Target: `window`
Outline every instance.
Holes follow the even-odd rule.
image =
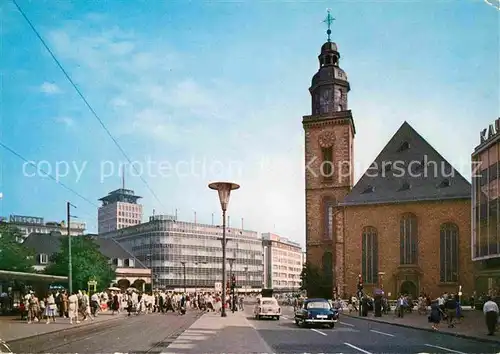
[[[337,109],[338,111],[342,111],[343,110],[343,106],[340,104],[339,104]]]
[[[438,186],[438,188],[446,188],[450,186],[450,181],[449,179],[446,179],[442,180]]]
[[[375,191],[375,187],[374,187],[370,185],[368,186],[364,189],[363,194],[371,193]]]
[[[335,200],[329,199],[324,202],[324,238],[327,239],[332,240],[334,236],[334,216],[335,204],[336,206]]]
[[[327,251],[323,254],[322,261],[322,270],[325,277],[331,282],[333,277],[333,260],[332,253]]]
[[[40,254],[39,257],[39,263],[42,264],[48,264],[49,258],[47,254]]]
[[[407,182],[403,182],[399,190],[400,191],[405,191],[410,189],[411,187],[409,183]]]
[[[362,234],[362,279],[368,284],[376,284],[378,279],[378,243],[377,230],[373,227],[364,227]]]
[[[333,147],[329,146],[331,147],[323,147],[322,150],[322,162],[320,171],[321,173],[324,178],[331,178],[333,175]]]
[[[407,150],[410,148],[410,144],[406,141],[402,143],[397,151],[400,152]]]
[[[406,214],[401,217],[400,224],[400,264],[405,265],[416,265],[418,262],[418,255],[417,250],[418,238],[417,219],[414,214]]]
[[[308,302],[306,305],[306,309],[331,309],[329,302],[325,301],[314,301],[312,302]]]
[[[446,223],[440,226],[440,282],[447,283],[458,282],[458,243],[459,239],[458,234],[458,226],[453,223]]]
[[[498,163],[495,163],[489,167],[489,182],[491,182],[497,179],[498,177],[498,173],[497,169]]]

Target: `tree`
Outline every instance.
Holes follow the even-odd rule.
[[[332,298],[332,285],[331,287],[332,280],[319,269],[319,268],[312,264],[306,263],[303,268],[300,276],[301,278],[301,290],[307,290],[307,296],[309,297]]]
[[[0,269],[5,270],[21,272],[35,272],[33,267],[35,263],[34,253],[29,249],[22,245],[24,244],[18,242],[18,239],[22,238],[22,235],[18,228],[9,224],[4,222],[0,222]]]
[[[92,279],[97,281],[98,289],[102,289],[108,286],[115,277],[115,273],[108,260],[99,250],[99,246],[91,237],[85,236],[72,237],[72,281],[73,289],[86,289],[88,281]],[[68,242],[69,238],[65,236],[60,238],[60,250],[50,257],[51,264],[45,269],[45,273],[55,275],[68,276],[69,263]]]

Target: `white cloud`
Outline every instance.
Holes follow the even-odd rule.
[[[62,93],[62,91],[55,83],[45,82],[39,87],[40,91],[40,92],[50,95],[58,94]]]
[[[55,118],[55,121],[68,127],[72,127],[75,125],[75,121],[71,117],[63,116],[61,117],[59,117]]]

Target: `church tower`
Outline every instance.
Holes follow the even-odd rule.
[[[322,45],[319,57],[319,69],[312,79],[312,83],[309,89],[311,96],[311,114],[303,117],[303,126],[305,134],[306,230],[306,244],[307,260],[309,264],[319,269],[325,277],[324,289],[329,288],[343,295],[345,277],[344,242],[344,212],[340,204],[353,187],[353,145],[355,130],[352,114],[348,106],[348,95],[350,87],[346,73],[339,66],[340,55],[337,45],[330,40],[332,18],[329,12],[325,21],[328,25],[328,41]]]

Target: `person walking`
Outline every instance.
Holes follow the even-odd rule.
[[[432,329],[437,330],[438,330],[441,320],[442,316],[442,312],[439,305],[439,303],[437,300],[431,303],[431,309],[430,314],[428,318],[430,323],[432,323]]]
[[[68,297],[68,315],[70,322],[70,324],[73,324],[73,320],[75,320],[77,324],[80,323],[78,316],[78,309],[79,311],[78,304],[78,299],[79,301],[77,294],[79,293],[76,291],[74,291],[73,294]]]
[[[49,324],[51,319],[54,324],[56,321],[56,317],[55,319],[57,309],[57,305],[55,299],[55,294],[51,293],[50,292],[48,298],[47,296],[46,305],[46,324]]]
[[[495,332],[498,319],[499,312],[499,308],[496,302],[493,301],[491,297],[488,297],[486,302],[483,307],[483,311],[485,315],[485,319],[488,332],[489,337],[490,336],[494,335]]]
[[[456,316],[457,311],[457,307],[458,305],[455,297],[452,293],[446,300],[444,306],[446,310],[446,313],[448,321],[448,328],[454,328],[454,320]]]

